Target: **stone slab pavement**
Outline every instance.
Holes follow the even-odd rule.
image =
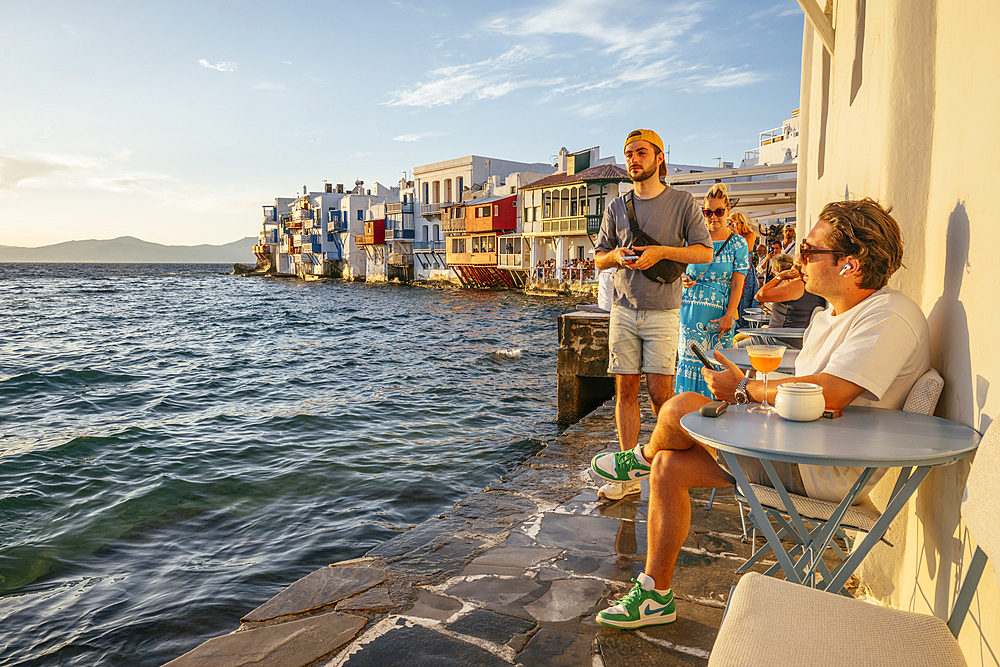
[[[711,511],[705,509],[709,492],[695,492],[691,532],[682,552],[674,582],[678,620],[672,624],[636,630],[609,629],[595,623],[595,614],[629,590],[645,562],[648,483],[640,496],[611,503],[597,501],[597,487],[587,471],[590,458],[601,451],[617,449],[613,399],[573,426],[514,471],[440,515],[375,548],[363,558],[318,569],[269,600],[251,604],[238,631],[207,642],[167,664],[173,667],[237,667],[241,665],[273,665],[277,667],[348,667],[408,665],[563,666],[706,665],[731,586],[739,579],[735,570],[749,554],[732,490],[722,490]],[[645,400],[642,442],[648,437],[653,421]]]

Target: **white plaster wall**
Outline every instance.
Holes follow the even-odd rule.
[[[1000,412],[1000,355],[995,352],[1000,313],[995,300],[1000,277],[994,220],[998,181],[995,151],[1000,144],[1000,104],[1000,52],[990,35],[1000,20],[1000,1],[945,2],[941,0],[841,0],[835,7],[835,57],[829,58],[807,21],[804,32],[797,232],[804,234],[827,201],[868,195],[892,206],[903,233],[906,266],[889,283],[921,304],[931,327],[932,365],[945,376],[945,388],[936,415],[984,430]],[[874,594],[892,606],[946,617],[975,544],[960,520],[960,500],[970,461],[932,471],[889,534],[896,547],[877,546],[858,573]],[[988,566],[959,639],[969,665],[997,665],[1000,654],[1000,597],[992,563]],[[887,476],[872,496],[883,504],[895,475]]]

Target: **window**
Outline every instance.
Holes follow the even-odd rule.
[[[426,203],[430,203],[429,200],[429,184],[425,183],[423,185],[423,201],[426,205]]]
[[[444,190],[445,192],[444,201],[449,202],[453,201],[452,196],[452,183],[451,179],[446,179],[444,182]]]
[[[457,255],[460,251],[459,250],[459,239],[453,239],[452,242],[452,253]]]
[[[494,205],[493,215],[496,216],[500,215],[499,214],[499,205]]]
[[[433,195],[434,199],[433,203],[441,203],[441,197],[440,199],[441,191],[441,187],[440,181],[433,181]]]
[[[543,218],[548,219],[552,217],[551,203],[552,197],[552,193],[547,191],[543,195]]]
[[[476,217],[479,218],[486,217],[490,217],[490,206],[486,206],[476,207]]]
[[[427,243],[430,239],[429,238],[429,229],[428,225],[423,225],[422,228],[422,240]]]
[[[462,201],[464,186],[464,177],[457,177],[456,182],[456,201],[460,202]]]
[[[357,213],[357,219],[360,220],[364,220],[364,211],[360,209],[359,209]]]

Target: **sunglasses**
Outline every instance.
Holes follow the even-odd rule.
[[[798,247],[798,252],[804,261],[809,262],[809,255],[822,255],[826,254],[835,255],[845,254],[838,251],[830,249],[815,249],[810,246],[804,241],[801,241]]]
[[[714,210],[708,209],[702,209],[703,214],[707,219],[713,216],[721,218],[725,216],[726,212],[726,208],[718,208]]]

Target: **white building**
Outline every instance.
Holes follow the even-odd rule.
[[[522,171],[552,173],[552,166],[546,163],[523,163],[471,155],[450,160],[414,167],[413,174],[415,195],[420,217],[414,221],[415,235],[413,247],[415,280],[456,280],[447,266],[441,216],[441,206],[462,202],[463,193],[477,187],[480,191],[487,187],[492,176],[506,177],[515,172]]]

